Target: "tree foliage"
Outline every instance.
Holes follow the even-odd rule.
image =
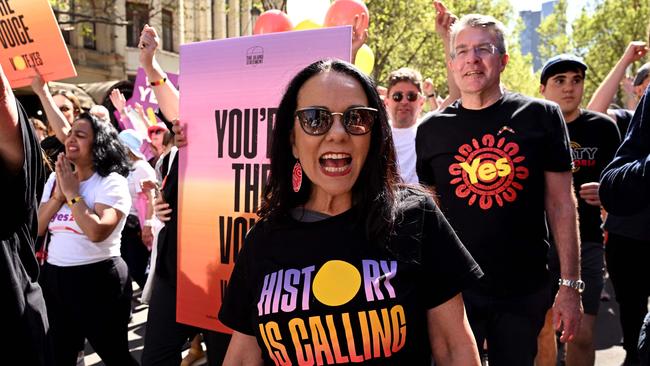
[[[406,66],[418,69],[425,78],[430,77],[439,92],[443,95],[447,93],[446,67],[443,46],[435,31],[436,12],[431,0],[366,0],[371,19],[368,44],[375,53],[375,66],[373,72],[374,78],[381,84],[386,82],[388,74],[393,70]],[[490,14],[507,25],[511,23],[514,14],[508,0],[456,0],[445,3],[453,13],[460,17],[466,14],[475,13]],[[519,47],[511,47],[511,62],[504,77],[504,82],[513,90],[530,89],[530,80],[534,76],[526,77],[532,73],[531,59],[521,56]],[[517,39],[512,36],[508,39]]]
[[[573,51],[573,46],[568,33],[567,4],[567,0],[560,0],[555,6],[552,14],[543,19],[538,28],[539,40],[539,51],[542,62],[555,55],[565,53],[569,53]]]
[[[594,0],[592,9],[584,9],[578,18],[573,21],[571,34],[561,33],[567,28],[560,23],[566,22],[565,8],[566,2],[562,0],[560,6],[556,7],[554,14],[545,19],[538,29],[542,46],[540,50],[544,59],[561,52],[568,52],[583,57],[589,68],[586,74],[584,104],[590,99],[593,93],[617,62],[625,50],[629,42],[636,40],[648,41],[647,29],[650,18],[650,3],[646,0]],[[634,71],[639,66],[635,64]]]

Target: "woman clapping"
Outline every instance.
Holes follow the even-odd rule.
[[[100,121],[90,114],[82,113],[75,121],[65,143],[65,154],[59,155],[55,166],[56,170],[47,181],[39,210],[39,234],[44,234],[46,230],[51,234],[47,260],[43,268],[43,283],[57,365],[75,365],[79,344],[86,338],[106,365],[130,365],[138,363],[129,354],[127,328],[130,310],[131,292],[127,266],[120,256],[120,234],[124,226],[131,204],[126,177],[130,171],[126,150],[118,139],[117,131],[109,124]]]

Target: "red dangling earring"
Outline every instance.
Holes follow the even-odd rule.
[[[299,159],[295,164],[292,171],[292,183],[293,191],[297,193],[300,190],[302,182],[302,168]]]

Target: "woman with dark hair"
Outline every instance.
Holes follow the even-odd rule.
[[[271,172],[259,212],[260,220],[248,233],[229,282],[218,319],[235,330],[223,365],[301,364],[334,364],[367,362],[374,364],[430,365],[432,353],[437,365],[480,365],[475,343],[466,317],[460,292],[483,273],[462,245],[428,193],[418,188],[402,184],[396,169],[395,153],[385,109],[372,81],[350,64],[339,60],[322,60],[307,66],[291,81],[280,104],[272,137]]]
[[[85,337],[106,365],[130,365],[137,364],[129,353],[127,334],[127,328],[130,311],[131,289],[127,266],[120,256],[120,234],[124,226],[131,204],[126,176],[129,172],[129,164],[126,150],[119,140],[117,132],[112,125],[101,122],[91,115],[83,112],[75,121],[65,143],[65,155],[60,153],[55,165],[55,173],[51,174],[45,186],[38,217],[39,235],[49,231],[50,237],[47,260],[43,268],[42,278],[57,365],[75,365],[79,346]]]

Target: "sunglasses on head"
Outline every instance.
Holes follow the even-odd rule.
[[[411,91],[406,94],[406,98],[408,102],[413,102],[417,100],[419,96],[419,94]],[[404,96],[404,92],[398,91],[394,93],[393,94],[391,98],[396,102],[401,102]]]
[[[378,110],[373,108],[365,107],[356,107],[350,108],[343,112],[331,112],[327,109],[318,107],[310,107],[297,110],[294,115],[298,120],[304,132],[314,136],[322,135],[328,132],[333,124],[334,119],[333,115],[341,115],[343,124],[346,131],[352,135],[364,135],[371,131],[371,129],[377,117]]]

